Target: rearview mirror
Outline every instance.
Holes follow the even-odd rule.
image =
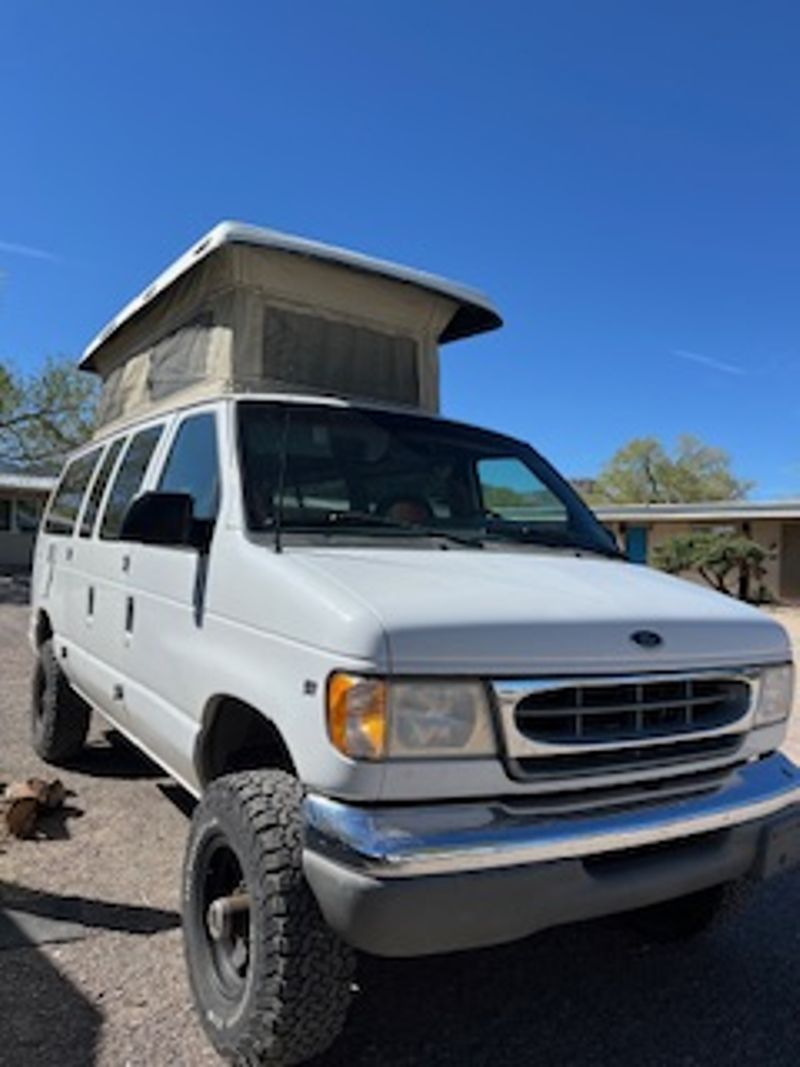
[[[132,501],[123,520],[120,535],[120,540],[167,546],[193,546],[196,540],[193,536],[193,499],[190,494],[166,492],[145,492]]]

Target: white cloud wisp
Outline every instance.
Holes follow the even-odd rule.
[[[742,367],[710,357],[700,354],[681,349],[673,349],[670,354],[681,359],[696,363],[730,375],[743,376],[747,373]]]
[[[61,261],[60,257],[48,251],[22,244],[4,241],[0,240],[0,253],[15,255],[56,263]]]

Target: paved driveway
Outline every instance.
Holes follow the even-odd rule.
[[[531,1065],[649,1065],[748,1064],[760,1067],[796,1066],[800,1053],[800,926],[797,921],[799,872],[765,886],[737,918],[688,947],[645,948],[612,921],[552,931],[519,945],[426,961],[364,962],[350,1028],[323,1066],[442,1064]],[[74,793],[67,816],[50,825],[41,841],[8,843],[0,856],[0,901],[14,922],[0,923],[0,941],[17,945],[0,951],[0,1062],[5,1067],[54,1067],[198,1065],[218,1063],[194,1020],[183,971],[177,892],[188,806],[186,797],[139,755],[95,732],[82,769],[62,776]],[[0,604],[0,780],[46,771],[28,749],[25,722],[31,661],[24,639],[27,612],[21,604]],[[800,616],[785,617],[800,641]]]

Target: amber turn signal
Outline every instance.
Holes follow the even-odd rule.
[[[386,683],[381,679],[336,671],[329,679],[327,694],[327,712],[329,733],[334,746],[346,756],[358,759],[379,760],[385,755],[387,738],[387,702]]]

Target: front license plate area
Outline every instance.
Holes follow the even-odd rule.
[[[793,811],[792,813],[770,824],[762,831],[757,868],[757,875],[762,878],[767,878],[800,864],[800,811]]]

